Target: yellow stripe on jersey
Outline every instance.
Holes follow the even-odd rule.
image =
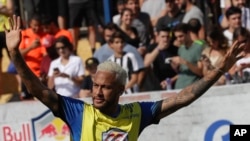
[[[83,120],[81,137],[81,141],[109,141],[113,140],[130,141],[135,141],[138,139],[141,120],[141,109],[139,103],[130,103],[132,104],[120,105],[120,114],[115,118],[113,118],[104,114],[102,114],[99,110],[94,108],[93,106],[88,104],[84,104]]]

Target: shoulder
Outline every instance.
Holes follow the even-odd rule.
[[[51,65],[59,64],[60,62],[60,57],[56,59],[51,62]]]
[[[199,7],[198,9],[198,7],[194,5],[191,9],[190,11],[195,12],[198,14],[202,14],[203,15],[202,11],[201,11]]]
[[[108,49],[108,44],[106,43],[104,44],[103,44],[100,48],[95,51],[94,55],[97,54],[101,54],[99,53],[106,52]]]
[[[70,59],[72,59],[74,61],[81,62],[82,61],[80,57],[75,55],[71,55]]]
[[[135,58],[135,55],[131,52],[126,52],[125,56],[128,56],[130,58]]]
[[[143,18],[150,18],[149,14],[145,12],[140,12],[140,15],[139,16]]]
[[[124,47],[124,50],[127,52],[136,52],[137,50],[135,47],[127,43],[126,43]]]
[[[121,108],[128,110],[134,110],[135,109],[140,110],[141,107],[139,103],[137,102],[132,102],[134,103],[129,103],[122,105],[121,104]]]
[[[22,36],[32,36],[33,34],[33,33],[32,29],[28,28],[23,30],[22,31]]]

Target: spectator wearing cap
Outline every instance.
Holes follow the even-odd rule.
[[[92,79],[94,76],[96,72],[97,68],[98,64],[99,66],[99,62],[96,58],[92,57],[90,58],[88,58],[85,62],[85,69],[86,69],[88,73],[87,77],[86,75],[81,86],[80,95],[79,93],[80,97],[80,98],[89,97],[91,97],[92,91],[93,82]]]

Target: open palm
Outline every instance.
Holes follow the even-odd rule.
[[[10,52],[12,50],[18,48],[19,44],[21,40],[21,34],[20,23],[20,19],[19,15],[17,18],[15,15],[11,18],[9,18],[9,22],[10,28],[8,31],[5,27],[6,43],[7,47]]]

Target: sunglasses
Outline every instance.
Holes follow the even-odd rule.
[[[62,50],[66,49],[66,46],[62,46],[60,47],[55,47],[57,51],[58,49],[58,52],[61,48]]]

